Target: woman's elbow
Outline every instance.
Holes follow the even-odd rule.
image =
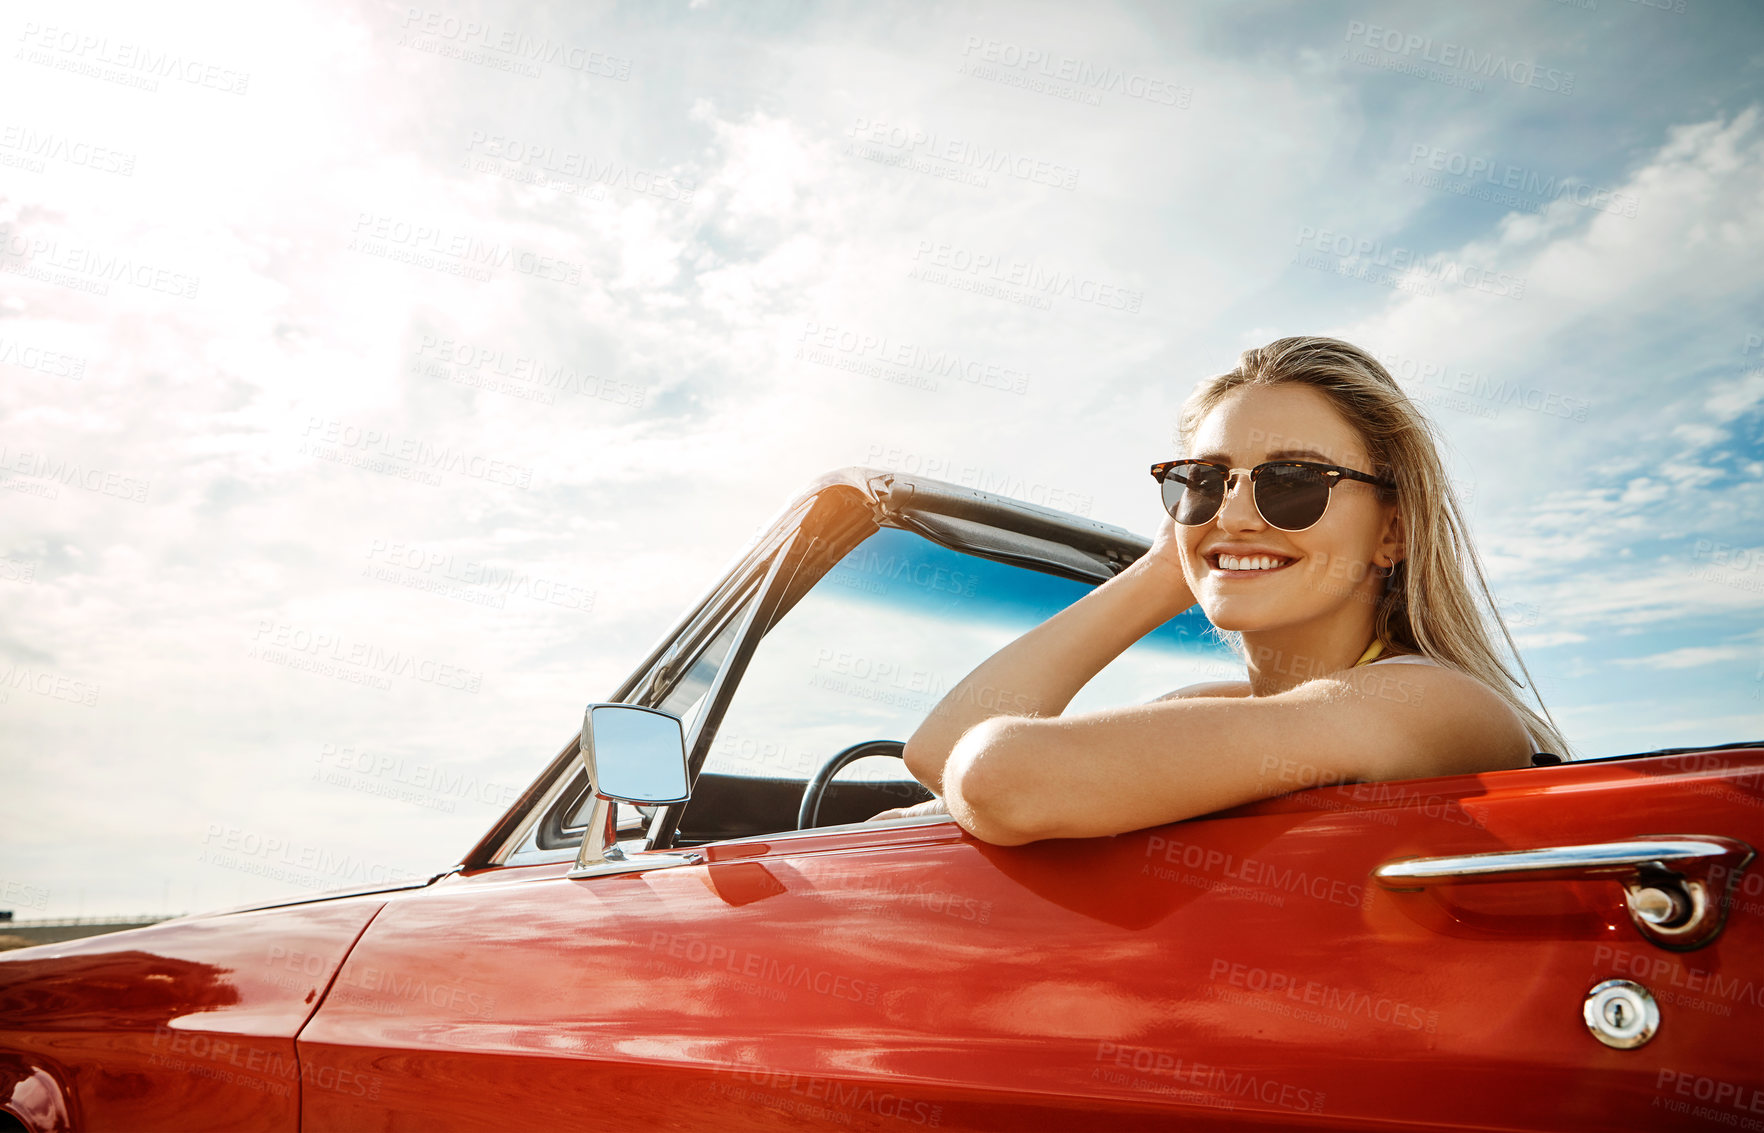
[[[1027,720],[1004,717],[987,720],[966,732],[956,744],[943,771],[944,797],[958,824],[979,840],[998,845],[1017,845],[1053,836],[1052,820],[1058,815],[1028,789],[1022,766],[1029,730]]]
[[[916,734],[904,743],[901,756],[909,773],[922,784],[939,794],[945,760],[940,760],[928,749],[929,745]]]

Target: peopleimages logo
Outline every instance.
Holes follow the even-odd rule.
[[[1390,62],[1417,60],[1473,76],[1501,79],[1515,84],[1566,95],[1573,94],[1575,72],[1543,67],[1531,60],[1515,59],[1494,51],[1478,52],[1475,48],[1449,42],[1437,41],[1431,37],[1355,20],[1349,22],[1344,40],[1383,52],[1388,59],[1381,61],[1362,57],[1355,61],[1393,69]]]
[[[882,369],[882,365],[909,373],[911,378],[942,379],[1018,394],[1027,392],[1029,373],[994,362],[964,356],[953,348],[933,347],[879,333],[841,326],[807,322],[799,335],[794,357],[811,362],[846,369],[892,380],[898,375]],[[934,379],[921,383],[933,389],[939,388]],[[871,361],[881,365],[868,366]]]
[[[129,85],[157,91],[157,77],[232,94],[245,95],[251,75],[185,56],[178,52],[129,42],[112,43],[109,37],[69,28],[42,25],[27,20],[17,38],[30,54],[18,56],[100,78],[118,76],[132,80]]]
[[[566,181],[599,183],[680,203],[690,203],[696,187],[694,182],[609,159],[601,160],[579,151],[473,130],[466,148],[468,154],[486,156],[519,166],[525,166]]]
[[[1395,378],[1411,387],[1411,396],[1419,393],[1412,387],[1419,385],[1450,393],[1467,395],[1485,403],[1488,408],[1514,407],[1575,421],[1586,421],[1591,405],[1590,401],[1504,379],[1492,378],[1477,371],[1409,357],[1393,352],[1378,354],[1378,359]]]
[[[0,365],[8,365],[52,376],[77,381],[83,380],[87,362],[86,358],[45,349],[13,339],[0,337]]]
[[[108,295],[110,282],[118,282],[181,298],[195,299],[200,287],[200,278],[146,262],[139,262],[127,255],[80,247],[62,247],[58,241],[38,236],[29,236],[9,225],[0,226],[0,270],[39,278],[93,294]]]
[[[968,35],[963,50],[963,56],[973,61],[970,65],[985,64],[1028,73],[1034,71],[1040,78],[1066,84],[1088,96],[1084,101],[1096,106],[1098,93],[1117,93],[1149,103],[1186,109],[1192,104],[1193,88],[1159,78],[1094,63],[1055,52],[975,35]],[[975,71],[977,77],[993,77]]]
[[[59,491],[50,484],[80,489],[130,502],[146,502],[150,480],[88,465],[66,457],[27,450],[16,450],[0,443],[0,485],[15,486],[22,490],[34,487],[40,490],[30,493],[55,498]],[[39,481],[37,485],[24,484],[13,476]]]
[[[500,609],[505,607],[507,598],[511,596],[584,612],[591,612],[596,594],[590,588],[534,576],[518,569],[495,566],[422,545],[375,538],[365,557],[375,565],[364,569],[363,575],[414,589],[425,590]]]
[[[925,130],[858,117],[846,133],[861,143],[894,151],[902,159],[919,156],[988,173],[1004,173],[1015,178],[1067,190],[1076,189],[1080,170],[1055,161],[1013,152],[1004,148]],[[882,155],[877,159],[889,162],[888,156]],[[860,151],[860,157],[872,155]]]
[[[58,160],[68,164],[123,176],[132,176],[137,158],[135,154],[111,149],[65,135],[36,130],[20,124],[8,124],[0,128],[0,149],[14,150],[38,172],[42,172],[44,159]],[[13,162],[0,160],[5,165]]]
[[[332,675],[346,672],[353,683],[379,683],[376,687],[389,687],[389,677],[411,677],[424,684],[478,693],[484,673],[401,650],[390,650],[368,641],[354,641],[334,632],[260,619],[249,654],[252,658]]]
[[[949,273],[978,280],[993,281],[1021,290],[1029,297],[1044,302],[1050,297],[1063,297],[1109,309],[1139,313],[1145,293],[1071,272],[1048,267],[1035,260],[1025,260],[928,240],[920,240],[912,258],[919,265],[913,278],[930,278],[934,282],[944,282]]]
[[[301,454],[334,460],[339,454],[369,458],[366,465],[379,471],[379,466],[389,465],[406,472],[451,472],[477,480],[529,489],[533,469],[413,437],[399,437],[382,430],[363,427],[341,419],[310,416],[301,443]],[[353,459],[341,463],[359,463]]]
[[[428,41],[414,41],[408,44],[427,51],[442,41],[464,52],[486,53],[532,68],[541,63],[557,65],[585,74],[608,78],[623,82],[629,80],[631,59],[511,28],[460,18],[440,11],[409,7],[401,25],[406,34],[428,37]],[[479,59],[466,56],[471,62]]]
[[[1381,240],[1357,237],[1353,234],[1306,226],[1301,228],[1295,243],[1300,250],[1294,260],[1308,266],[1318,266],[1303,258],[1307,249],[1334,258],[1338,265],[1353,263],[1356,267],[1386,269],[1400,274],[1400,278],[1426,283],[1443,282],[1516,300],[1524,297],[1526,278],[1454,260],[1440,253],[1425,255],[1401,246],[1387,245]]]
[[[1467,183],[1484,185],[1550,201],[1566,198],[1579,206],[1635,218],[1640,200],[1633,195],[1550,174],[1490,158],[1418,143],[1411,146],[1409,166],[1424,165],[1427,170],[1465,179]],[[1428,178],[1412,169],[1404,179],[1431,189],[1450,184],[1438,178]],[[1490,196],[1495,203],[1515,203],[1505,196]]]

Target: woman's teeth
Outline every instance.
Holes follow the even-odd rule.
[[[1271,570],[1287,565],[1291,560],[1275,558],[1270,556],[1237,556],[1222,554],[1217,557],[1221,569],[1232,570]]]

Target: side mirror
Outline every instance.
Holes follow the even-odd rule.
[[[628,860],[616,844],[613,803],[617,800],[646,806],[686,802],[690,794],[682,726],[678,717],[653,709],[619,703],[595,703],[586,708],[579,747],[593,799],[572,877],[620,870]]]
[[[580,750],[591,788],[598,798],[646,805],[685,802],[690,797],[681,720],[671,714],[630,704],[590,704],[585,711]]]

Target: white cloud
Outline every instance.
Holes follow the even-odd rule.
[[[1548,648],[1563,645],[1581,643],[1588,639],[1584,634],[1568,631],[1529,634],[1514,634],[1514,643],[1523,651]]]
[[[1735,379],[1717,383],[1704,398],[1705,405],[1720,421],[1725,422],[1754,411],[1764,402],[1764,369],[1753,369]]]
[[[1684,647],[1645,657],[1617,659],[1614,663],[1622,667],[1655,670],[1688,669],[1726,662],[1753,660],[1761,656],[1759,647],[1742,645]]]

